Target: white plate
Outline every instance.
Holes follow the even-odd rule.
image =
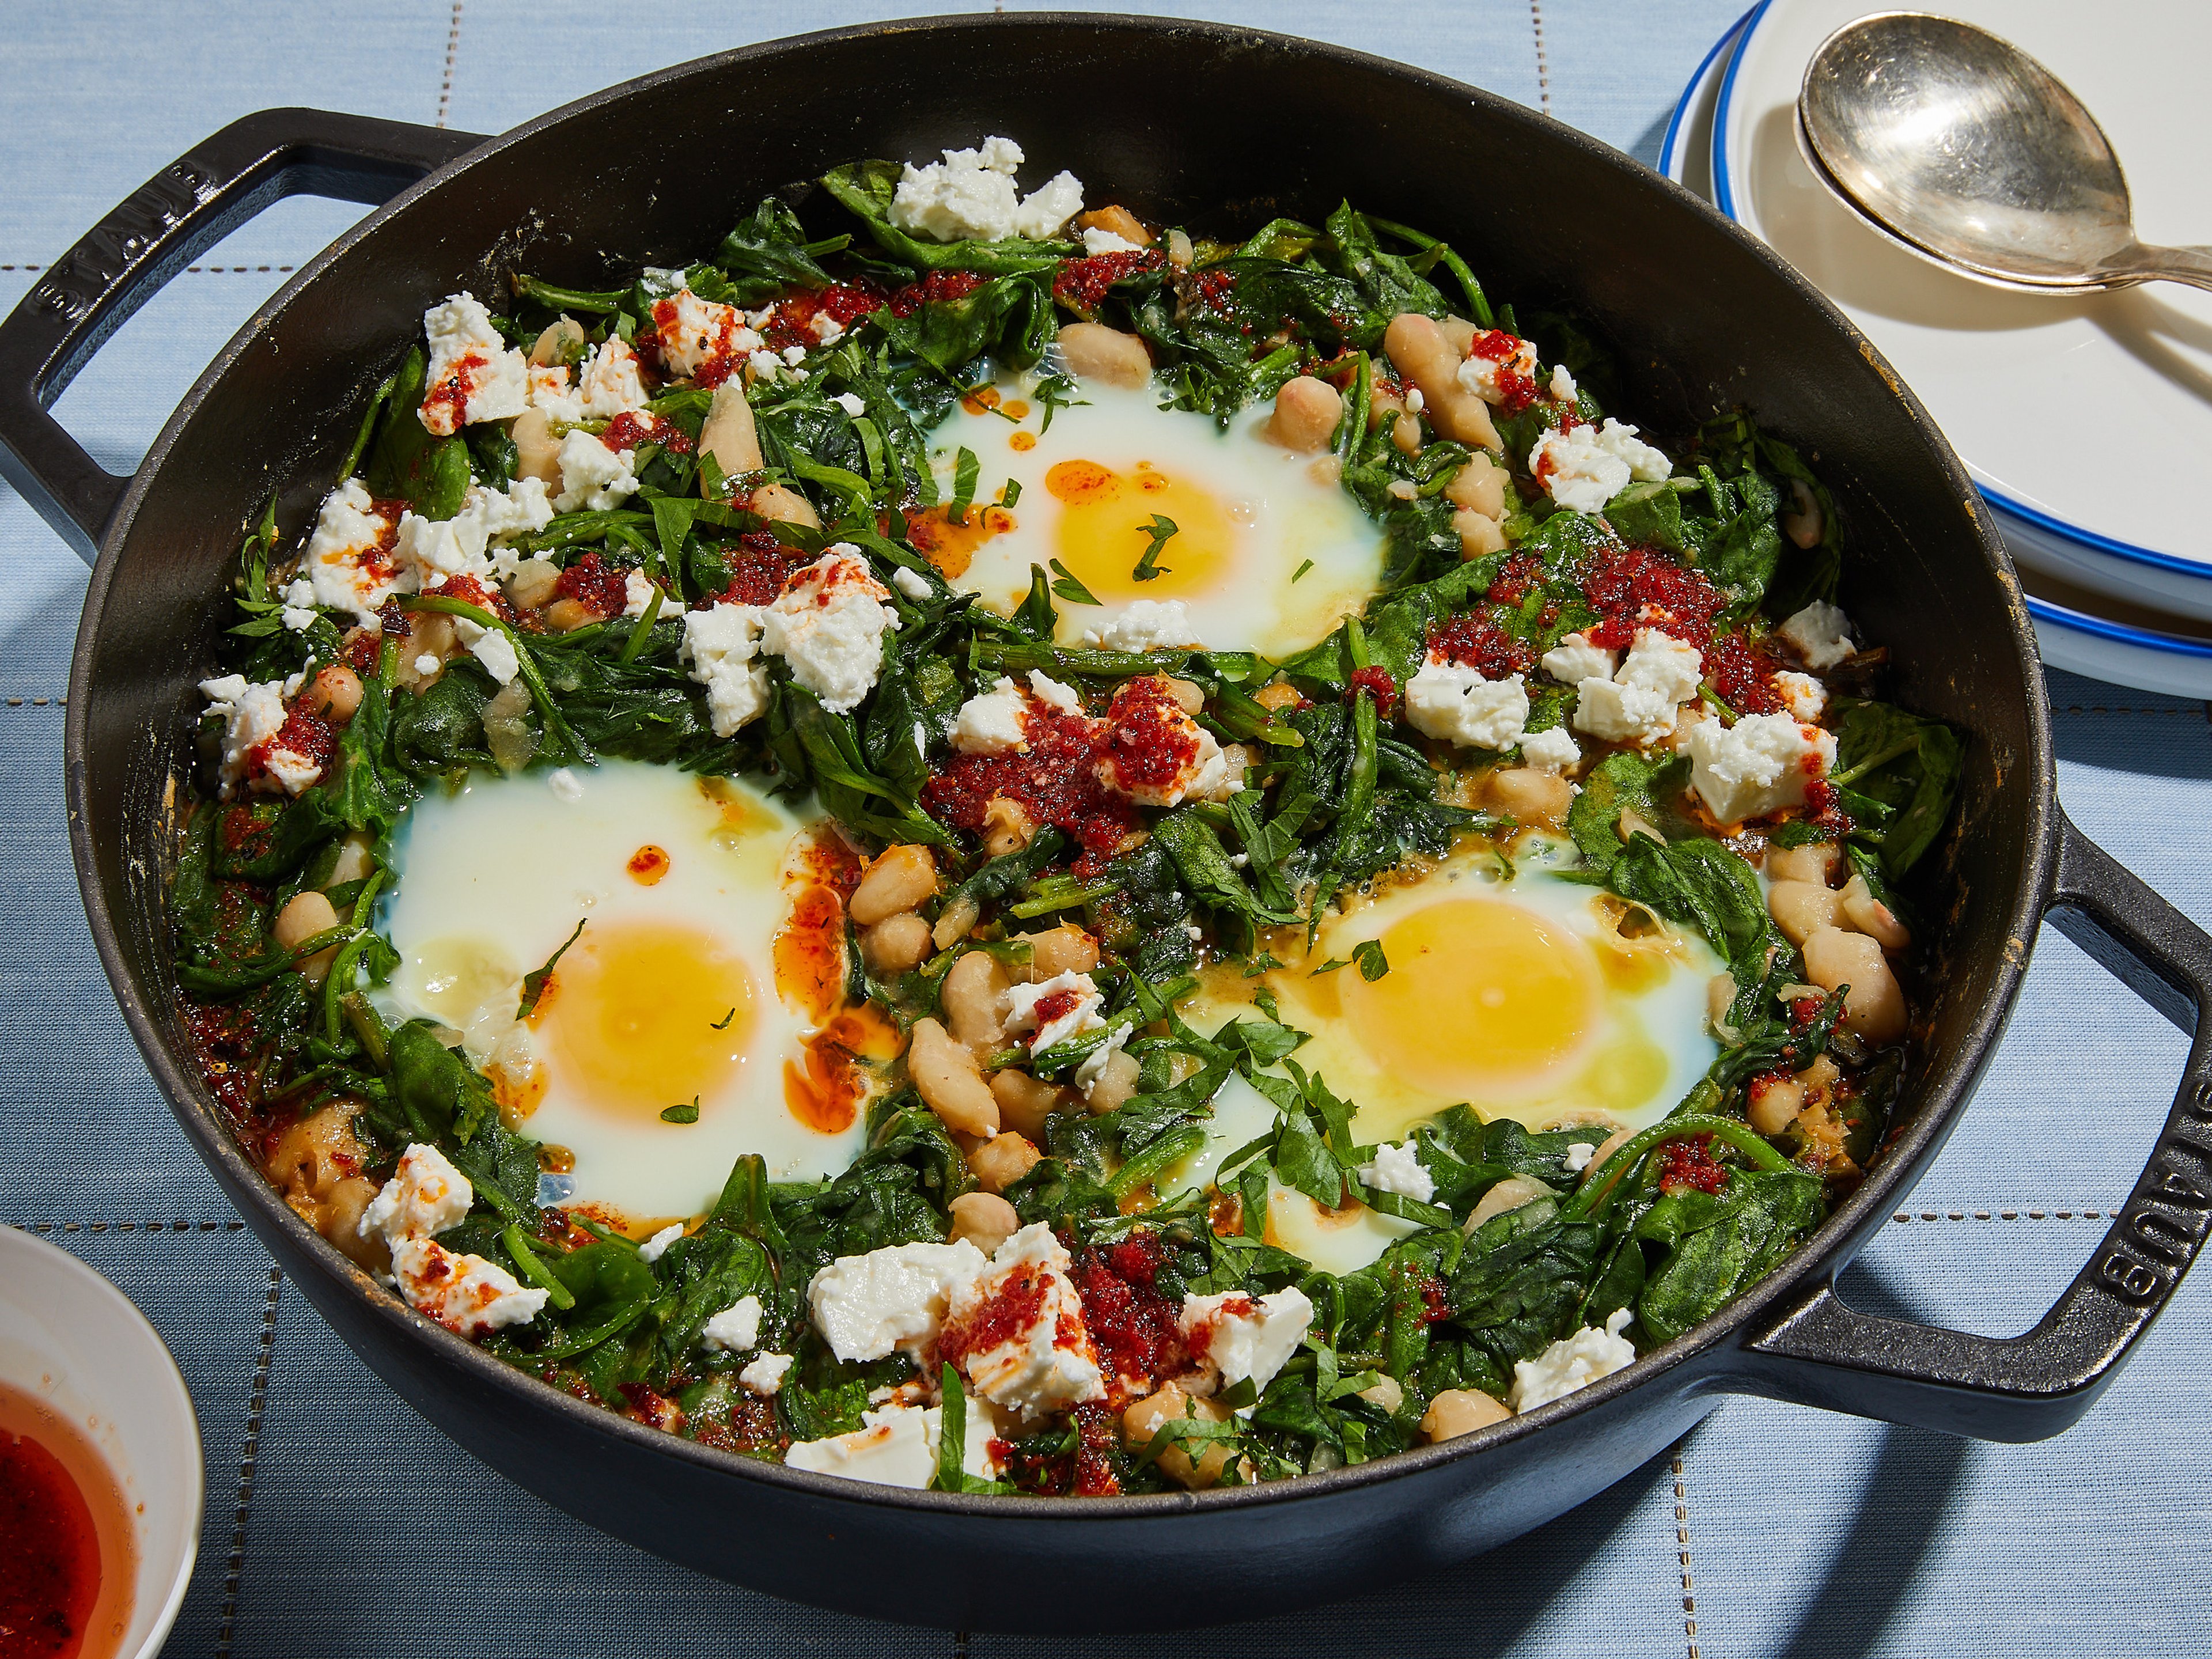
[[[2040,567],[2050,556],[2046,548],[2033,545],[2043,533],[2033,524],[1993,507],[1999,528],[2023,572],[2023,586],[2042,656],[2051,665],[2097,679],[2168,694],[2212,697],[2212,635],[2199,637],[2167,631],[2190,623],[2081,592],[2043,576]],[[1712,195],[1711,142],[1720,87],[1751,14],[1723,35],[1700,63],[1670,119],[1662,147],[1661,170],[1670,179],[1711,199]]]
[[[2002,292],[1939,269],[1874,232],[1815,179],[1799,151],[1793,111],[1804,67],[1822,40],[1869,9],[1867,0],[1764,0],[1721,78],[1711,161],[1717,204],[1775,247],[1850,315],[1932,410],[1993,507],[2041,532],[2018,550],[2028,567],[2172,615],[2212,619],[2212,547],[2196,496],[2212,442],[2212,295],[2166,283],[2071,299]],[[2095,112],[2127,167],[2140,230],[2147,240],[2194,243],[2212,240],[2212,177],[2191,133],[2203,106],[2202,64],[2212,57],[2212,5],[2133,0],[2086,18],[2080,0],[1960,0],[1946,10],[1998,33],[2042,60]]]
[[[132,1304],[104,1278],[68,1253],[20,1231],[0,1226],[0,1379],[67,1418],[105,1458],[136,1518],[137,1559],[131,1613],[117,1653],[124,1659],[150,1659],[160,1652],[183,1599],[196,1558],[204,1499],[203,1450],[186,1386],[162,1340]]]

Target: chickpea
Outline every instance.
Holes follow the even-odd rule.
[[[930,952],[932,943],[931,926],[921,917],[908,911],[890,915],[866,929],[860,937],[861,954],[871,969],[880,975],[893,976],[902,975],[920,963]]]
[[[356,1102],[341,1101],[301,1116],[283,1130],[270,1147],[264,1165],[267,1174],[297,1209],[299,1200],[323,1200],[341,1178],[359,1170],[362,1155],[350,1123],[360,1107]]]
[[[1018,936],[1018,940],[1031,946],[1031,961],[1027,968],[1018,971],[1017,977],[1024,983],[1040,983],[1063,972],[1089,973],[1099,964],[1098,945],[1090,934],[1073,923],[1064,923],[1054,928]]]
[[[1738,988],[1732,974],[1723,972],[1709,980],[1707,990],[1707,1014],[1709,1024],[1717,1027],[1725,1023],[1733,1006]]]
[[[1851,927],[1877,940],[1886,952],[1903,951],[1911,945],[1911,933],[1890,908],[1874,895],[1863,876],[1855,872],[1840,893],[1842,912]]]
[[[925,1018],[915,1023],[908,1055],[908,1072],[924,1101],[949,1127],[958,1133],[987,1137],[997,1134],[1000,1125],[998,1105],[970,1050],[951,1038],[939,1021]]]
[[[319,670],[304,690],[299,701],[311,712],[322,716],[335,726],[347,724],[358,708],[362,693],[362,682],[351,668],[341,664],[331,664]]]
[[[1828,927],[1813,933],[1802,946],[1808,975],[1813,982],[1831,994],[1840,986],[1849,985],[1842,1018],[1843,1024],[1870,1043],[1879,1045],[1894,1042],[1905,1034],[1907,1015],[1902,992],[1875,939],[1865,935]]]
[[[1455,315],[1449,315],[1437,325],[1439,331],[1456,360],[1463,360],[1468,356],[1478,331],[1471,321]]]
[[[1140,1450],[1149,1444],[1163,1424],[1191,1417],[1211,1424],[1227,1421],[1231,1413],[1210,1398],[1188,1395],[1175,1382],[1168,1382],[1151,1396],[1127,1407],[1123,1414],[1123,1440],[1131,1449]],[[1219,1442],[1206,1443],[1195,1463],[1182,1445],[1168,1444],[1156,1461],[1158,1467],[1170,1478],[1192,1489],[1209,1488],[1218,1483],[1231,1455],[1229,1448]]]
[[[939,991],[939,1002],[954,1037],[972,1050],[988,1054],[998,1047],[1003,1036],[1003,1016],[1009,979],[997,961],[985,951],[971,951],[957,960],[946,975]]]
[[[1203,710],[1206,696],[1202,687],[1189,680],[1163,676],[1166,689],[1182,712],[1194,717]]]
[[[1154,237],[1129,210],[1117,204],[1109,205],[1079,216],[1076,222],[1079,228],[1096,228],[1120,237],[1139,246],[1151,246]]]
[[[1030,1140],[1017,1133],[1001,1133],[967,1155],[970,1170],[984,1191],[996,1195],[1018,1182],[1040,1162],[1042,1155]]]
[[[1410,413],[1399,413],[1392,422],[1389,429],[1390,441],[1401,453],[1410,456],[1419,455],[1423,447],[1423,437],[1419,417]]]
[[[1117,1051],[1109,1057],[1099,1077],[1091,1085],[1085,1097],[1086,1109],[1094,1115],[1103,1115],[1119,1108],[1136,1093],[1141,1070],[1139,1061],[1124,1051]]]
[[[1457,374],[1465,347],[1455,348],[1439,325],[1429,318],[1409,313],[1393,319],[1385,335],[1384,348],[1393,364],[1424,393],[1425,415],[1438,434],[1470,447],[1496,451],[1502,447],[1487,406],[1480,397],[1459,386]]]
[[[795,523],[810,528],[820,528],[818,514],[811,503],[796,491],[780,484],[768,484],[754,491],[749,501],[750,510],[766,520]]]
[[[1798,549],[1809,550],[1820,544],[1824,536],[1825,522],[1823,512],[1811,488],[1802,479],[1791,479],[1792,502],[1790,507],[1782,514],[1779,522],[1784,532]]]
[[[1759,1078],[1752,1083],[1747,1115],[1753,1127],[1765,1136],[1778,1135],[1794,1121],[1805,1103],[1805,1087],[1794,1078]]]
[[[1523,825],[1559,829],[1564,827],[1573,797],[1573,786],[1562,775],[1530,768],[1501,768],[1492,770],[1484,780],[1484,794],[1493,805]]]
[[[1801,949],[1814,933],[1822,929],[1833,929],[1841,925],[1841,896],[1823,885],[1797,881],[1776,881],[1770,888],[1768,897],[1770,912],[1784,935]]]
[[[937,879],[934,855],[927,846],[921,844],[893,845],[872,862],[848,904],[854,923],[867,927],[893,915],[915,909],[935,892]]]
[[[1449,480],[1443,493],[1455,506],[1494,520],[1501,518],[1505,509],[1509,472],[1486,453],[1477,452]]]
[[[531,366],[543,368],[572,361],[583,350],[586,343],[586,331],[581,325],[564,313],[543,331],[534,343],[528,357]]]
[[[557,591],[561,571],[550,559],[534,557],[520,560],[514,574],[507,579],[506,586],[508,597],[519,608],[537,611],[551,603]]]
[[[1020,1228],[1019,1218],[1011,1204],[996,1194],[978,1191],[964,1194],[951,1200],[951,1238],[955,1241],[964,1238],[988,1256]]]
[[[1425,1437],[1432,1443],[1470,1434],[1507,1419],[1514,1414],[1507,1406],[1489,1395],[1474,1390],[1444,1389],[1432,1398],[1419,1425]]]
[[[1600,1171],[1614,1153],[1632,1138],[1634,1133],[1632,1128],[1625,1127],[1615,1131],[1597,1146],[1586,1166],[1583,1179],[1585,1185],[1589,1178],[1589,1172]],[[1605,1172],[1602,1178],[1606,1185],[1610,1186],[1626,1172],[1625,1167]]]
[[[938,951],[946,950],[963,938],[972,930],[980,916],[980,905],[973,897],[963,895],[954,899],[942,912],[933,932],[933,944]]]
[[[545,410],[531,408],[514,418],[508,433],[517,449],[516,477],[537,479],[557,488],[561,477],[557,458],[562,441],[552,434],[552,416]]]
[[[320,891],[308,890],[296,895],[276,916],[271,931],[279,947],[289,951],[339,925],[339,918],[331,901]],[[298,970],[313,983],[320,984],[329,972],[339,947],[331,946],[297,963]]]
[[[434,612],[416,614],[411,620],[411,633],[398,652],[397,679],[399,684],[418,691],[434,681],[442,671],[442,663],[458,653],[457,639],[451,616]],[[426,656],[435,659],[438,665],[426,673],[416,667],[418,659]]]
[[[1047,1117],[1054,1111],[1065,1109],[1070,1100],[1068,1091],[1053,1084],[1042,1082],[1021,1071],[1010,1067],[997,1072],[990,1080],[991,1090],[999,1104],[1001,1124],[1033,1140],[1042,1135]]]
[[[1188,233],[1179,228],[1169,231],[1167,248],[1170,263],[1179,268],[1188,268],[1194,257],[1194,246]]]
[[[986,852],[994,858],[1024,848],[1034,837],[1037,828],[1024,804],[1009,797],[994,796],[985,805],[982,824],[982,836]]]
[[[356,832],[346,836],[340,844],[337,856],[325,883],[325,890],[364,878],[374,866],[373,843],[365,834]]]
[[[1492,1187],[1475,1205],[1462,1231],[1471,1232],[1495,1216],[1524,1206],[1538,1199],[1552,1195],[1549,1187],[1527,1176],[1510,1176]]]
[[[1771,880],[1777,883],[1791,881],[1830,885],[1842,862],[1842,850],[1835,842],[1817,842],[1794,848],[1776,848],[1769,850],[1765,868]]]
[[[1255,701],[1272,713],[1296,708],[1304,700],[1296,687],[1285,680],[1278,679],[1271,682],[1253,696]]]
[[[543,611],[542,619],[550,630],[563,633],[574,631],[597,623],[602,620],[597,612],[574,599],[564,598],[553,600]]]
[[[1151,356],[1143,339],[1095,323],[1076,322],[1061,326],[1057,336],[1058,346],[1070,374],[1079,380],[1094,380],[1105,384],[1138,389],[1148,384],[1152,372]]]
[[[334,1183],[322,1204],[322,1218],[317,1230],[336,1248],[359,1266],[375,1273],[389,1267],[389,1249],[380,1234],[364,1237],[360,1227],[362,1216],[380,1189],[377,1182],[365,1176],[353,1176]]]
[[[1405,1396],[1402,1386],[1393,1377],[1384,1374],[1375,1384],[1358,1391],[1358,1397],[1374,1405],[1389,1415],[1395,1416],[1404,1404]]]
[[[1453,514],[1453,528],[1461,538],[1461,553],[1462,559],[1470,559],[1502,550],[1505,544],[1501,526],[1497,520],[1463,507]]]
[[[1276,396],[1273,411],[1261,434],[1269,441],[1297,453],[1319,453],[1329,449],[1343,414],[1344,399],[1334,386],[1316,378],[1301,375],[1288,380]]]
[[[712,456],[726,477],[757,471],[764,465],[755,420],[741,386],[729,380],[714,390],[696,448],[700,457]],[[702,471],[702,490],[707,485]]]

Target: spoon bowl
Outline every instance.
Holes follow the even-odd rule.
[[[2025,291],[2081,293],[2161,278],[2212,287],[2212,250],[2148,247],[2136,237],[2126,177],[2113,147],[2089,110],[2040,63],[1999,37],[1961,21],[1922,13],[1889,12],[1863,17],[1830,35],[1809,60],[1797,100],[1799,137],[1815,170],[1848,204],[1911,251],[1987,283]]]

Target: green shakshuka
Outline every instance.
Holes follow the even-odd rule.
[[[572,1395],[718,1448],[860,1480],[966,1492],[1093,1494],[1242,1485],[1363,1462],[1542,1407],[1683,1334],[1776,1267],[1881,1154],[1916,1030],[1912,872],[1945,830],[1960,762],[1955,733],[1881,699],[1886,659],[1837,606],[1844,526],[1797,454],[1735,412],[1665,444],[1619,417],[1612,361],[1571,319],[1493,304],[1460,251],[1346,204],[1316,224],[1164,226],[1063,173],[1023,186],[1020,147],[1000,137],[921,164],[863,161],[750,210],[698,263],[442,298],[372,400],[311,524],[262,514],[240,557],[226,672],[207,682],[171,900],[179,1003],[209,1092],[300,1217],[422,1315]]]

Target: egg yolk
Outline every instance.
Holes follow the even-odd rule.
[[[668,1107],[699,1101],[704,1110],[732,1082],[744,1057],[754,1023],[756,991],[745,963],[708,933],[661,921],[589,927],[555,970],[557,988],[544,1030],[555,1076],[563,1092],[599,1111],[623,1119],[655,1118]]]
[[[1351,968],[1340,969],[1342,999],[1353,1031],[1380,1065],[1441,1099],[1497,1103],[1509,1100],[1544,1085],[1583,1055],[1595,1024],[1601,989],[1595,969],[1578,939],[1532,911],[1492,900],[1462,897],[1426,905],[1386,928],[1381,939],[1390,971],[1370,984]]]
[[[1069,573],[1105,605],[1120,605],[1139,598],[1161,601],[1219,592],[1235,562],[1235,529],[1230,513],[1210,492],[1144,463],[1123,473],[1093,461],[1076,459],[1057,463],[1046,475],[1047,488],[1062,506],[1056,537],[1059,556]],[[1176,527],[1152,562],[1156,574],[1139,581],[1134,573],[1151,544],[1155,515],[1171,520]]]

